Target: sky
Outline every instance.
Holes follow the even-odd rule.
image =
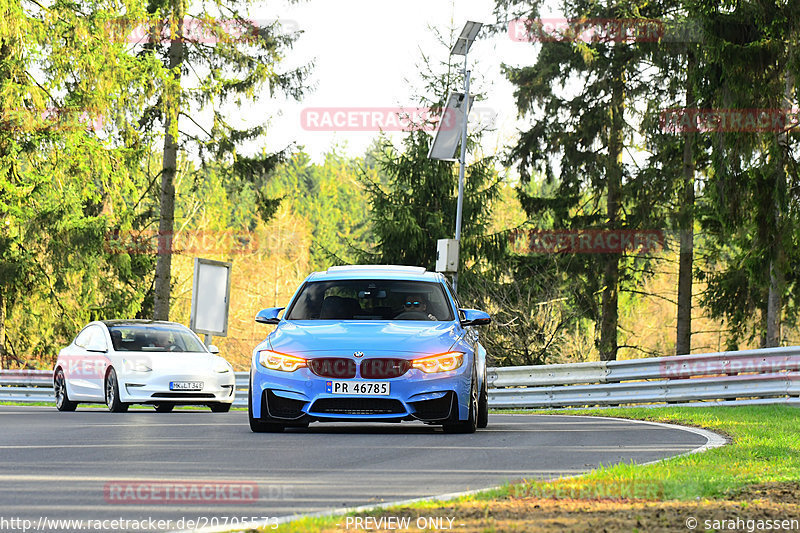
[[[446,60],[450,51],[438,44],[430,25],[447,35],[451,26],[460,31],[466,21],[493,22],[493,0],[406,0],[402,2],[385,2],[374,0],[308,0],[294,5],[287,2],[255,5],[250,14],[255,20],[277,18],[288,28],[296,28],[304,32],[287,57],[291,64],[302,64],[313,60],[315,64],[309,81],[314,88],[300,103],[264,98],[241,111],[243,121],[269,118],[270,128],[267,138],[267,150],[280,149],[291,143],[304,147],[315,161],[321,161],[327,151],[336,146],[339,152],[353,156],[362,155],[373,139],[378,135],[378,131],[350,131],[324,121],[313,121],[314,112],[324,108],[329,119],[333,110],[348,109],[348,117],[352,118],[352,108],[389,108],[414,106],[414,89],[419,86],[419,67],[423,51],[435,59]],[[484,138],[482,149],[485,154],[495,153],[513,140],[518,124],[512,86],[505,80],[500,71],[501,64],[532,64],[535,47],[511,39],[506,32],[488,38],[486,34],[472,46],[469,57],[470,71],[482,80],[480,86],[488,100],[475,104],[471,120],[491,121],[496,130]],[[396,143],[402,134],[393,134]],[[370,125],[380,123],[371,119]]]

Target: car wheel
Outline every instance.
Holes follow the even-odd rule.
[[[224,403],[217,403],[215,404],[209,404],[208,406],[212,412],[217,413],[225,413],[230,411],[232,404]]]
[[[253,400],[253,383],[251,378],[249,391],[248,392],[248,414],[251,431],[257,433],[276,433],[283,432],[286,427],[282,424],[266,422],[261,419],[254,418],[253,413],[253,408],[252,404]]]
[[[156,412],[159,413],[165,413],[172,412],[174,408],[174,404],[155,404],[154,407]]]
[[[477,386],[477,382],[475,370],[473,369],[470,392],[469,413],[467,421],[460,421],[456,423],[448,423],[443,425],[444,432],[449,433],[457,433],[461,434],[474,433],[477,428],[478,397],[479,395]]]
[[[112,367],[106,375],[105,384],[105,390],[106,404],[111,412],[126,412],[128,409],[128,405],[122,402],[119,395],[119,388],[117,376],[115,371]]]
[[[70,400],[69,401],[67,390],[65,377],[62,369],[60,367],[56,372],[54,379],[54,390],[56,405],[57,409],[62,412],[75,411],[78,404]]]
[[[488,402],[488,394],[485,375],[478,400],[477,428],[482,429],[488,427],[488,413],[489,409]]]

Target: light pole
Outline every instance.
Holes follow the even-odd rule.
[[[469,93],[470,81],[470,73],[467,67],[467,53],[482,27],[482,23],[468,21],[450,51],[450,55],[464,55],[463,75],[464,79],[464,93],[450,92],[442,116],[428,154],[428,158],[445,161],[456,161],[455,153],[460,141],[459,175],[455,235],[455,239],[439,239],[437,243],[437,255],[436,270],[440,272],[451,273],[453,277],[453,288],[457,291],[461,230],[463,214],[463,204],[468,124],[468,117],[471,101]]]
[[[464,55],[464,61],[463,73],[464,79],[464,118],[462,126],[459,165],[459,173],[456,220],[455,239],[460,253],[460,244],[462,220],[466,154],[467,145],[468,119],[470,103],[469,87],[470,83],[470,72],[467,68],[467,56],[471,46],[481,29],[483,24],[478,22],[468,21],[465,25],[460,35],[451,49],[450,55]],[[453,288],[457,293],[458,273],[457,269],[453,276]]]

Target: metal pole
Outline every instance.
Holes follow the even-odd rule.
[[[457,269],[453,277],[453,288],[457,295],[458,281],[458,268],[460,265],[460,245],[463,205],[466,153],[467,145],[467,141],[469,106],[469,93],[470,73],[467,69],[467,55],[465,52],[464,57],[464,116],[459,163],[459,175],[457,205],[455,237],[459,255]]]
[[[207,333],[205,334],[204,335],[204,343],[206,347],[207,347],[211,346],[212,340],[212,335],[211,335]]]

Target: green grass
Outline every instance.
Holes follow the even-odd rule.
[[[775,405],[770,406],[712,407],[680,407],[613,409],[578,411],[551,411],[546,414],[563,414],[618,417],[703,427],[730,437],[731,444],[698,454],[684,456],[645,466],[622,464],[599,468],[581,477],[547,482],[534,481],[504,487],[507,495],[520,495],[590,497],[620,497],[656,499],[670,499],[719,498],[736,494],[749,485],[770,482],[795,481],[800,480],[800,411],[795,407]]]
[[[48,406],[55,407],[55,401],[49,402],[24,402],[4,401],[0,401],[0,405],[5,406]]]
[[[711,407],[678,407],[553,411],[536,411],[535,414],[562,414],[627,418],[702,427],[729,436],[731,444],[701,453],[677,457],[649,465],[620,464],[598,468],[585,475],[546,482],[533,480],[504,486],[459,499],[463,501],[489,501],[524,496],[568,498],[640,498],[654,500],[693,500],[699,498],[727,498],[754,484],[800,480],[800,410],[792,406],[769,406]],[[305,518],[282,526],[277,530],[286,532],[317,531],[343,523],[344,517]],[[458,516],[458,499],[444,504],[433,501],[420,502],[403,507],[417,509],[435,509],[444,505],[456,508],[449,513]],[[358,515],[381,516],[390,510],[376,510]]]

